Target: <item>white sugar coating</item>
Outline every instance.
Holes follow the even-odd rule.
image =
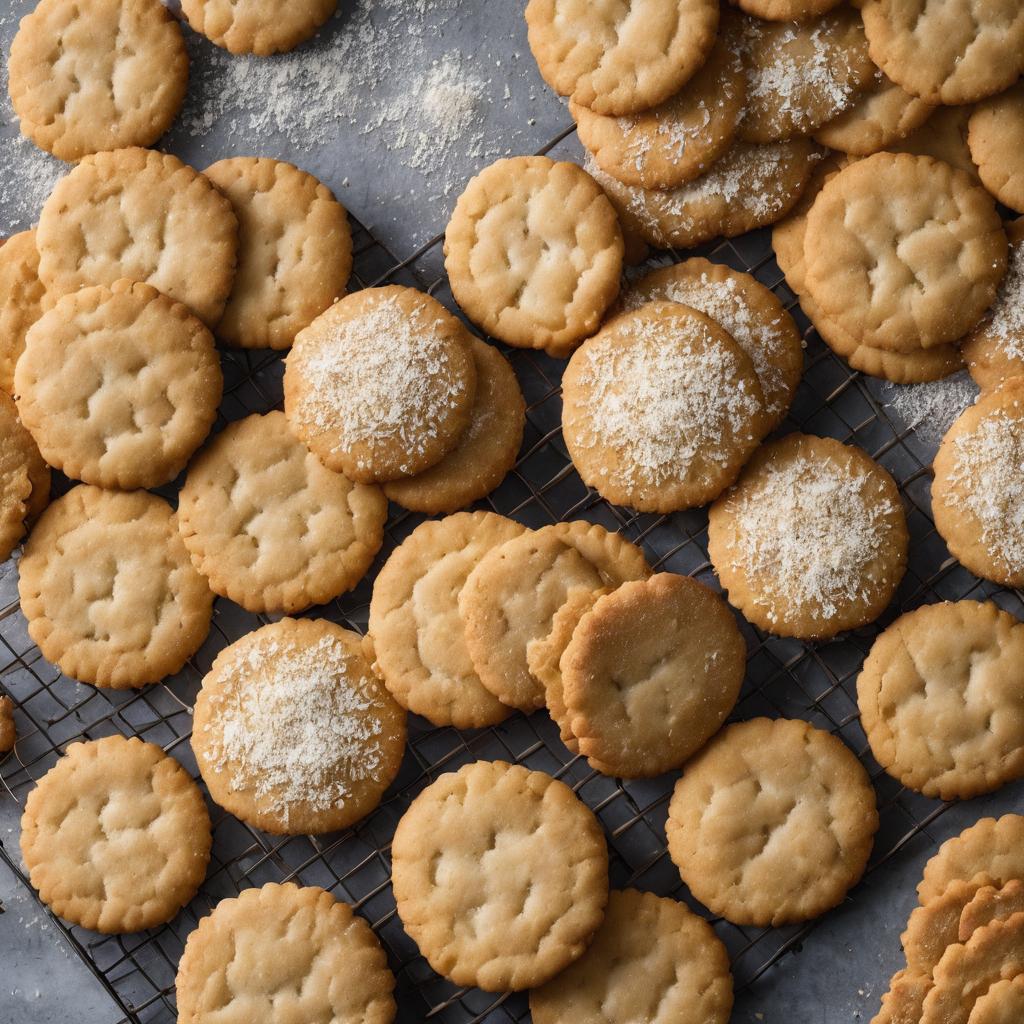
[[[699,118],[695,121],[685,122],[667,115],[660,118],[653,136],[647,129],[637,134],[639,120],[635,117],[617,117],[618,129],[627,140],[625,155],[639,173],[643,170],[649,156],[656,148],[669,158],[680,159],[685,153],[687,144],[699,139],[711,121],[711,113],[703,101],[698,104]]]
[[[1007,272],[1001,283],[996,299],[989,312],[989,319],[982,326],[983,332],[997,342],[1000,350],[1009,358],[1024,360],[1024,242],[1017,242],[1011,246]]]
[[[881,389],[885,405],[904,428],[913,430],[919,440],[929,444],[937,444],[962,412],[975,401],[979,392],[977,385],[966,371],[961,371],[939,381],[907,385],[902,385],[886,382]]]

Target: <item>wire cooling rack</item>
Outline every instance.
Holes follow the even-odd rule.
[[[266,882],[291,880],[324,887],[355,906],[378,934],[397,976],[398,1021],[503,1024],[530,1020],[525,995],[498,996],[456,987],[434,974],[401,927],[391,894],[389,848],[395,824],[411,800],[430,780],[471,760],[500,758],[546,771],[567,782],[601,819],[610,847],[612,885],[629,885],[690,901],[666,852],[663,826],[675,774],[652,780],[626,781],[604,778],[566,750],[545,713],[517,715],[495,728],[460,733],[411,716],[408,750],[399,776],[380,808],[349,831],[322,837],[272,837],[253,829],[211,804],[214,838],[209,873],[198,897],[169,924],[146,933],[105,937],[55,922],[131,1023],[175,1021],[174,978],[185,939],[217,901]],[[869,873],[882,866],[917,837],[934,845],[929,826],[950,808],[901,788],[872,761],[857,715],[854,680],[874,636],[901,611],[935,600],[991,596],[1020,616],[1024,611],[1020,595],[981,583],[950,559],[930,515],[928,452],[890,417],[874,383],[853,372],[821,343],[787,289],[772,255],[768,232],[762,231],[697,250],[711,259],[751,273],[775,291],[797,318],[807,343],[805,374],[783,433],[796,428],[860,445],[892,472],[904,497],[912,539],[909,569],[893,608],[877,624],[821,646],[770,637],[743,623],[749,649],[748,675],[733,718],[761,715],[802,717],[841,736],[866,764],[877,789],[881,824]],[[121,732],[159,744],[198,777],[189,742],[192,704],[204,674],[219,649],[267,621],[220,598],[215,602],[211,637],[180,674],[158,685],[131,692],[98,690],[66,678],[44,660],[30,639],[13,590],[14,570],[5,579],[12,601],[0,610],[0,689],[14,698],[19,738],[15,751],[0,764],[3,795],[19,804],[70,742]],[[527,428],[520,459],[503,484],[481,505],[535,527],[577,517],[600,523],[641,544],[655,568],[688,574],[719,590],[706,553],[706,511],[644,516],[608,504],[580,482],[561,440],[559,381],[564,364],[537,353],[509,350],[527,402]],[[445,277],[436,273],[438,237],[400,260],[364,226],[354,221],[355,265],[352,288],[397,282],[423,288],[454,307]],[[218,427],[248,414],[281,404],[282,354],[224,352],[225,395]],[[760,931],[714,920],[714,927],[730,951],[737,990],[747,989],[807,938],[814,925]],[[383,549],[366,579],[351,593],[311,613],[365,632],[372,581],[386,556],[424,518],[392,508]],[[0,855],[27,886],[15,835],[0,845]],[[541,151],[549,151],[570,134],[566,130]],[[681,258],[673,252],[651,262],[662,263]]]

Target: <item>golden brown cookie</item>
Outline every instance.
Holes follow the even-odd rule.
[[[739,925],[774,926],[810,919],[837,905],[863,874],[878,824],[874,793],[864,767],[841,740],[800,720],[757,719],[727,727],[688,763],[670,801],[667,831],[669,853],[692,894],[714,912]]]
[[[978,169],[973,160],[968,145],[968,125],[973,106],[960,106],[954,107],[938,106],[924,123],[904,138],[887,147],[890,151],[909,153],[913,155],[934,157],[969,175],[975,184],[980,184]]]
[[[577,164],[536,156],[498,160],[471,179],[458,201],[444,235],[445,265],[454,297],[467,316],[490,335],[518,348],[543,349],[555,357],[564,357],[597,329],[605,312],[618,293],[624,248],[621,231],[612,205],[598,184]]]
[[[802,20],[823,14],[835,7],[842,0],[729,0],[733,5],[738,7],[746,13],[759,18],[771,21],[785,21]]]
[[[1024,879],[1010,879],[1004,886],[985,885],[978,889],[972,899],[964,906],[959,921],[958,937],[960,942],[967,942],[976,930],[989,924],[994,920],[1003,920],[1017,913],[1024,911]]]
[[[288,349],[296,335],[343,295],[352,267],[351,233],[346,212],[327,187],[313,176],[284,161],[252,157],[239,157],[218,161],[202,172],[230,201],[239,225],[238,267],[229,298],[215,330],[219,339],[234,347]]]
[[[48,496],[50,475],[34,441],[19,419],[15,404],[5,392],[0,392],[0,513],[0,560],[6,561],[31,525],[33,518],[41,512]]]
[[[14,367],[24,348],[25,336],[30,326],[39,318],[45,289],[38,277],[39,255],[36,247],[34,231],[25,231],[10,237],[0,248],[0,387],[9,394],[13,393]]]
[[[583,520],[570,520],[545,527],[538,532],[555,536],[564,543],[572,547],[593,565],[606,585],[614,587],[628,581],[648,578],[652,571],[641,548],[618,533],[611,531],[600,525]]]
[[[29,632],[46,659],[56,664],[66,676],[95,685],[123,689],[155,682],[179,671],[206,638],[210,625],[213,595],[207,582],[192,565],[178,531],[178,516],[163,499],[143,491],[120,493],[79,485],[52,503],[32,530],[19,566],[19,593]]]
[[[115,735],[95,741],[73,743],[28,795],[22,820],[21,849],[30,880],[42,901],[57,915],[84,928],[108,934],[140,931],[168,922],[195,895],[206,873],[211,847],[210,820],[201,792],[179,763],[154,744]]]
[[[382,543],[388,501],[376,486],[355,483],[326,467],[290,433],[284,414],[276,410],[263,416],[253,415],[229,425],[193,460],[179,498],[179,523],[182,537],[197,569],[207,577],[214,592],[230,598],[250,611],[292,613],[327,601],[354,587],[362,579]]]
[[[915,976],[931,979],[934,970],[948,947],[958,943],[961,917],[966,908],[991,881],[989,876],[982,874],[969,881],[956,879],[939,895],[925,905],[916,907],[909,916],[907,927],[901,937],[901,943],[906,955],[908,972]]]
[[[246,635],[221,651],[204,678],[195,705],[192,744],[199,770],[213,800],[237,817],[262,830],[279,834],[316,834],[344,829],[373,811],[398,772],[404,751],[407,717],[376,676],[362,650],[362,637],[324,619],[282,619]]]
[[[14,749],[17,737],[16,723],[14,716],[14,701],[9,697],[3,694],[0,698],[0,755],[5,755]]]
[[[608,896],[608,855],[600,823],[567,786],[543,773],[502,762],[477,761],[441,776],[419,794],[398,823],[391,848],[394,897],[401,922],[433,969],[459,985],[474,985],[487,991],[509,991],[539,986],[580,958],[602,920]]]
[[[1024,815],[1008,814],[998,819],[984,818],[955,837],[945,842],[925,866],[922,880],[917,889],[920,902],[926,904],[935,899],[955,880],[970,880],[981,874],[990,875],[990,884],[1004,884],[1014,878],[1024,878]]]
[[[906,970],[900,970],[891,979],[889,989],[882,996],[880,1012],[872,1018],[871,1024],[920,1024],[920,1015],[925,995],[932,985],[930,976],[916,975]]]
[[[181,30],[165,6],[157,0],[41,0],[32,12],[23,18],[12,43],[8,65],[9,93],[23,135],[63,160],[75,161],[88,154],[130,146],[150,146],[166,132],[185,98],[189,63]]]
[[[338,0],[200,0],[182,0],[181,10],[191,27],[217,45],[234,54],[250,53],[263,56],[289,51],[314,35],[336,10]]]
[[[290,429],[331,469],[366,484],[415,475],[435,465],[455,448],[471,419],[476,388],[472,338],[465,326],[431,296],[410,287],[389,286],[361,290],[338,301],[297,335],[284,372],[284,406]]]
[[[977,1001],[972,1009],[969,1019],[969,1024],[1018,1024],[1024,1017],[1024,972],[1012,978],[995,981]]]
[[[1002,203],[1019,212],[1024,212],[1024,85],[1019,84],[1005,92],[977,105],[971,114],[968,125],[968,143],[971,157],[986,188]]]

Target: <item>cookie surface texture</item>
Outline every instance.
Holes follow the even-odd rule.
[[[0,387],[9,394],[13,393],[14,367],[24,348],[25,337],[29,328],[41,315],[45,289],[38,277],[39,257],[34,230],[19,233],[9,238],[0,248]]]
[[[900,970],[892,977],[889,988],[882,996],[880,1012],[872,1018],[870,1024],[919,1024],[923,1001],[932,983],[930,976],[917,975],[907,970]]]
[[[942,161],[967,174],[975,184],[981,184],[977,167],[972,158],[968,144],[969,122],[973,105],[951,107],[941,106],[936,108],[923,124],[901,140],[892,143],[888,148],[891,152],[900,152],[920,156],[929,156]]]
[[[1024,878],[1024,816],[1008,814],[998,819],[984,818],[955,837],[945,842],[925,866],[922,880],[917,889],[920,902],[926,904],[940,895],[955,880],[971,880],[979,874],[988,874],[994,884],[1003,884],[1014,878]]]
[[[0,392],[0,497],[0,556],[5,562],[25,534],[28,526],[44,505],[49,489],[50,474],[33,439],[20,421],[14,401],[5,392]]]
[[[337,6],[336,0],[203,0],[182,0],[182,12],[192,28],[232,54],[250,53],[263,56],[289,51],[312,36],[331,17]]]
[[[908,972],[931,979],[934,969],[942,958],[948,947],[958,943],[961,917],[967,907],[992,879],[986,875],[980,875],[971,881],[957,880],[951,883],[943,893],[923,906],[916,907],[909,916],[907,927],[901,937],[901,943],[905,952]]]
[[[1004,93],[978,105],[971,114],[968,127],[968,145],[984,186],[1002,203],[1019,212],[1024,212],[1024,94],[1024,86],[1018,84]]]
[[[747,14],[769,21],[784,21],[803,20],[823,14],[837,6],[840,0],[729,0]]]
[[[1002,920],[1024,911],[1024,880],[1013,879],[1000,887],[989,885],[981,887],[970,902],[963,908],[959,922],[959,941],[967,942],[976,930],[987,925],[995,920]]]
[[[566,356],[599,326],[603,314],[618,293],[624,248],[622,234],[613,207],[595,180],[576,164],[537,156],[501,159],[473,177],[460,197],[445,232],[445,264],[455,299],[469,318],[487,333],[517,348],[543,349],[555,357]]]
[[[972,1009],[968,1024],[1014,1024],[1024,1018],[1024,974],[1020,974],[1011,979],[1003,979],[992,984],[984,995],[979,998]]]
[[[580,957],[601,923],[608,898],[608,853],[598,820],[567,786],[543,773],[502,762],[477,762],[441,776],[417,796],[398,824],[391,849],[394,893],[400,920],[432,967],[457,985],[474,985],[487,991],[512,991],[541,985]]]
[[[32,884],[55,914],[82,927],[108,934],[138,931],[168,922],[196,893],[205,876],[211,847],[210,821],[201,792],[179,763],[156,746],[137,739],[112,736],[96,741],[73,743],[28,795],[22,820],[21,850]]]

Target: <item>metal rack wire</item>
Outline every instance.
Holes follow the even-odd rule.
[[[569,783],[602,820],[609,843],[613,886],[629,885],[689,900],[666,853],[663,827],[674,776],[633,782],[605,778],[566,750],[545,714],[516,715],[499,727],[463,733],[412,718],[404,768],[381,807],[349,831],[322,837],[271,837],[251,828],[211,805],[215,836],[209,874],[198,897],[166,926],[144,933],[106,937],[56,923],[132,1024],[176,1021],[173,982],[184,939],[217,901],[252,885],[288,880],[323,886],[358,909],[380,937],[396,975],[400,1021],[503,1024],[529,1020],[525,995],[495,996],[453,986],[433,973],[400,927],[390,890],[389,844],[396,822],[414,795],[437,775],[473,759],[498,757],[547,771]],[[218,599],[210,639],[178,676],[135,693],[98,690],[64,678],[34,647],[15,599],[0,611],[0,690],[14,697],[19,737],[15,751],[0,764],[3,796],[19,803],[70,742],[118,732],[156,742],[197,775],[189,744],[192,700],[218,649],[266,621]],[[950,559],[930,517],[928,464],[913,435],[892,421],[872,386],[832,354],[808,326],[774,261],[766,231],[703,248],[702,255],[749,272],[777,292],[797,318],[807,341],[805,376],[784,429],[829,435],[862,446],[893,473],[905,498],[912,538],[910,566],[897,600],[880,627],[902,611],[928,601],[990,595],[1019,615],[1024,611],[1020,595],[980,583]],[[570,517],[599,522],[642,544],[655,567],[691,575],[718,589],[706,552],[706,512],[695,511],[665,516],[641,515],[609,505],[584,486],[572,467],[560,437],[559,363],[535,352],[508,351],[528,402],[527,429],[521,456],[510,476],[482,505],[536,527]],[[902,789],[872,762],[857,716],[854,682],[877,625],[821,646],[769,637],[744,624],[750,652],[748,675],[734,719],[764,714],[803,717],[841,736],[865,762],[877,787],[882,822],[870,871],[879,868],[918,835],[932,843],[927,828],[949,808]],[[439,237],[400,260],[360,224],[354,223],[356,266],[352,287],[391,283],[414,284],[453,306],[445,278],[428,270]],[[220,424],[280,404],[281,354],[224,352],[225,395]],[[814,925],[770,930],[743,928],[718,920],[713,924],[730,951],[737,987],[750,986],[808,936]],[[313,610],[361,632],[365,630],[372,579],[389,553],[423,518],[393,509],[383,550],[366,580],[331,605]],[[28,886],[15,845],[0,844],[0,855]],[[549,143],[546,152],[567,136],[568,130]]]

